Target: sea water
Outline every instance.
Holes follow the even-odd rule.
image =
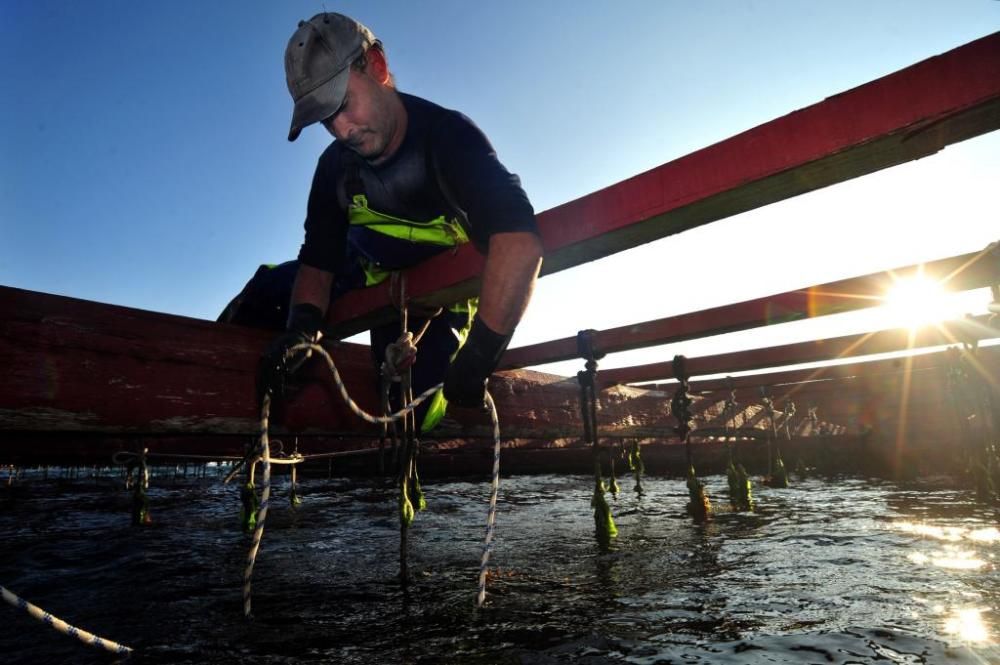
[[[1000,535],[996,510],[976,502],[972,493],[939,479],[905,484],[860,477],[804,478],[785,490],[755,486],[755,513],[728,512],[724,476],[704,478],[718,513],[705,525],[686,515],[687,490],[682,479],[644,478],[642,497],[632,492],[630,478],[619,479],[624,491],[610,502],[620,535],[607,547],[596,542],[590,503],[594,479],[581,476],[522,476],[502,479],[486,606],[473,609],[490,486],[487,481],[425,481],[428,510],[418,514],[408,536],[409,585],[400,585],[398,503],[393,485],[370,480],[312,478],[299,483],[303,504],[293,509],[288,502],[288,475],[277,475],[253,582],[253,619],[243,618],[241,585],[249,538],[239,527],[239,486],[222,484],[220,478],[154,476],[149,493],[152,526],[130,527],[130,495],[117,477],[42,478],[36,472],[0,490],[0,584],[73,624],[137,649],[130,663],[484,663],[741,663],[1000,663]],[[108,663],[116,659],[59,634],[15,608],[0,604],[0,663]]]

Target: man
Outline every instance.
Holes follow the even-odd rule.
[[[336,139],[319,158],[312,184],[297,274],[293,285],[286,333],[277,339],[262,361],[262,384],[264,391],[279,392],[288,367],[285,351],[295,344],[318,338],[331,298],[348,289],[378,283],[395,270],[412,266],[431,256],[471,240],[486,257],[478,302],[458,303],[431,320],[412,371],[415,395],[444,380],[444,389],[421,414],[421,431],[427,431],[442,417],[447,401],[462,407],[482,407],[486,386],[527,306],[541,265],[542,250],[531,206],[517,176],[508,172],[481,131],[466,116],[396,90],[382,45],[365,26],[339,13],[322,13],[299,25],[285,52],[287,84],[295,105],[288,139],[293,142],[307,125],[322,124]],[[386,346],[400,335],[398,322],[372,330],[373,355],[379,364]],[[411,317],[411,329],[422,325]]]

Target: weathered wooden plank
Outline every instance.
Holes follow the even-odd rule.
[[[537,218],[546,252],[543,274],[555,272],[736,214],[935,153],[950,145],[1000,128],[1000,36],[997,32],[879,79],[844,92],[596,192],[541,213]],[[407,291],[415,303],[438,306],[476,293],[483,258],[467,245],[454,254],[441,255],[406,273]],[[347,294],[336,302],[329,316],[339,335],[349,335],[391,318],[394,311],[387,284]]]
[[[259,351],[271,335],[241,328],[0,287],[0,364],[13,369],[0,385],[0,463],[40,463],[106,462],[111,452],[145,446],[160,454],[238,454],[256,427],[250,388]],[[950,434],[940,378],[933,372],[897,372],[875,376],[805,383],[798,394],[783,388],[774,399],[815,399],[830,430],[843,434],[870,425],[882,443],[869,453],[893,461],[900,431],[908,434],[906,456],[936,463],[954,452],[940,442]],[[577,381],[530,371],[501,372],[490,385],[500,407],[506,446],[524,454],[521,470],[566,469],[567,459],[584,460],[590,452],[580,450]],[[288,422],[278,431],[301,437],[300,451],[310,453],[373,446],[372,429],[337,420],[339,398],[325,393],[328,384],[312,380],[288,408]],[[600,393],[600,437],[609,442],[626,437],[652,442],[675,442],[669,392],[617,386]],[[442,471],[464,473],[489,467],[489,429],[485,416],[449,422],[426,449],[428,462],[436,458]],[[352,344],[334,350],[361,396],[371,377],[367,352],[350,354]],[[699,396],[695,410],[704,425],[718,420],[719,395]],[[699,465],[725,454],[719,447],[698,452]],[[755,427],[764,427],[759,405],[749,419]],[[909,395],[909,412],[899,410],[904,396]],[[286,452],[293,443],[285,436]],[[811,453],[825,448],[807,447]]]
[[[0,387],[0,462],[8,458],[12,448],[36,445],[78,456],[82,446],[106,449],[123,441],[156,442],[156,448],[175,453],[186,439],[189,453],[230,452],[258,429],[254,383],[258,360],[273,333],[0,286],[0,365],[6,372]],[[490,383],[506,437],[559,439],[579,433],[578,387],[575,380],[521,369],[497,374]],[[378,429],[350,413],[334,386],[325,365],[316,362],[300,371],[296,393],[275,408],[271,423],[276,433],[310,437],[329,451],[356,447],[360,438],[374,439]],[[377,410],[376,377],[368,346],[338,343],[329,347],[351,396],[369,413]],[[644,391],[624,387],[608,392],[610,402],[603,421],[609,431],[621,432],[660,407],[660,396],[644,397]],[[435,433],[442,437],[489,438],[489,419],[482,414],[456,412]]]
[[[928,279],[940,281],[947,289],[956,292],[991,286],[1000,283],[1000,248],[993,244],[984,250],[921,264],[907,266],[736,303],[596,332],[592,337],[594,349],[605,354],[682,341],[769,325],[845,312],[882,305],[887,290],[899,280],[922,274]],[[505,368],[523,367],[570,359],[577,357],[576,337],[570,337],[512,349],[504,355],[501,366]]]
[[[781,371],[712,379],[695,379],[690,382],[690,392],[703,393],[722,391],[736,390],[738,395],[758,395],[760,387],[781,387],[799,384],[860,376],[941,370],[948,364],[947,350],[919,355],[832,365],[803,369]],[[979,355],[995,359],[1000,352],[1000,345],[980,349]],[[658,383],[645,387],[660,390],[674,390],[678,385],[676,381],[668,383]]]
[[[224,433],[252,433],[258,430],[254,388],[258,358],[274,333],[11,288],[0,287],[0,364],[5,370],[5,380],[0,383],[0,430],[125,432],[165,434]],[[303,389],[304,396],[276,414],[276,422],[292,425],[306,423],[334,431],[356,431],[359,426],[334,395],[311,383]],[[349,388],[363,406],[372,409],[376,403],[369,351],[365,346],[339,343],[331,350]]]

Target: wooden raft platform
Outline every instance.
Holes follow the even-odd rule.
[[[160,454],[240,455],[258,428],[253,389],[257,360],[271,333],[0,286],[0,366],[8,370],[0,388],[0,464],[104,463],[114,451],[147,447]],[[935,153],[944,147],[1000,128],[1000,36],[997,32],[780,118],[539,215],[539,225],[546,252],[544,275],[764,205]],[[943,375],[954,367],[955,352],[932,354],[909,362],[854,362],[847,368],[804,374],[795,369],[716,384],[695,382],[700,465],[719,460],[726,446],[714,445],[729,426],[751,455],[770,426],[760,414],[759,388],[767,385],[779,410],[796,401],[798,422],[788,422],[787,455],[823,454],[849,460],[866,459],[890,469],[957,458],[945,440],[954,433],[956,414],[946,415]],[[581,450],[577,381],[520,368],[575,357],[575,340],[569,338],[509,351],[491,385],[504,431],[507,470],[577,469],[589,472],[589,451]],[[884,287],[884,278],[866,276],[596,334],[596,346],[609,353],[876,305],[872,298],[843,297]],[[668,362],[601,372],[599,425],[604,442],[642,439],[650,471],[671,471],[682,458],[669,408],[669,391],[618,384],[669,379]],[[276,437],[297,438],[300,452],[342,452],[376,445],[371,428],[348,411],[320,367],[303,374],[299,392],[272,416]],[[408,294],[417,304],[438,305],[474,294],[483,259],[468,246],[404,272]],[[781,367],[789,362],[874,352],[874,341],[839,339],[690,360],[699,374]],[[475,473],[488,467],[486,418],[469,413],[463,421],[447,420],[426,448],[424,466]],[[333,306],[329,324],[344,337],[394,315],[387,285],[348,293]],[[993,248],[927,265],[943,274],[955,290],[997,285],[998,255]],[[330,349],[352,395],[366,410],[375,410],[375,384],[367,347],[335,342]],[[996,350],[983,348],[962,357],[995,393]],[[931,332],[919,345],[969,343],[969,332],[956,323],[936,337]],[[744,408],[737,419],[719,415],[732,384]],[[898,346],[905,333],[886,330],[874,336],[884,346]],[[995,339],[996,330],[981,325],[974,339]]]

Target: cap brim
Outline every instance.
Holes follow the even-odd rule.
[[[339,110],[342,105],[345,96],[350,74],[350,66],[347,66],[330,80],[305,95],[295,102],[292,121],[288,136],[289,141],[295,141],[303,129],[310,125],[321,121],[331,116]]]

